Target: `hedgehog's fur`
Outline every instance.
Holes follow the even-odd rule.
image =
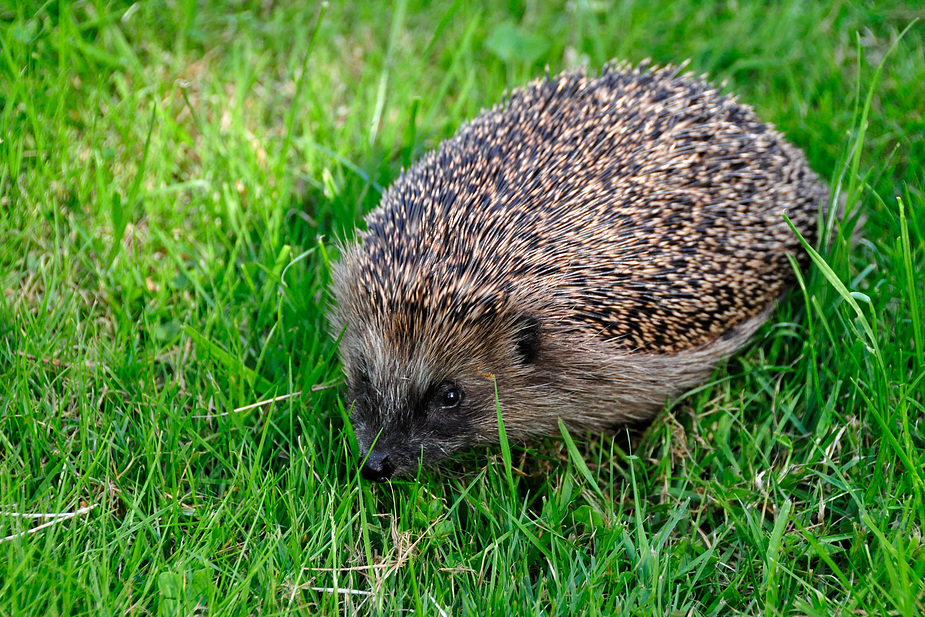
[[[765,319],[794,277],[788,254],[807,264],[798,241],[781,216],[784,211],[809,242],[815,242],[819,212],[827,203],[829,191],[795,148],[770,126],[759,121],[750,108],[675,67],[654,68],[610,63],[595,77],[577,71],[533,82],[469,123],[401,175],[384,194],[380,206],[369,214],[357,243],[345,245],[333,272],[335,304],[331,321],[346,372],[353,425],[367,477],[380,480],[413,470],[477,443],[498,442],[495,389],[509,439],[558,433],[558,417],[571,429],[603,431],[650,419],[666,401],[707,378],[719,360],[741,348]]]

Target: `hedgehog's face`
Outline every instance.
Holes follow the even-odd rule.
[[[484,332],[469,332],[458,340],[446,340],[439,346],[401,343],[402,353],[396,348],[395,341],[371,329],[358,334],[349,328],[340,344],[348,381],[348,399],[352,407],[351,420],[363,463],[362,475],[369,480],[384,481],[395,475],[413,474],[423,465],[430,465],[476,444],[497,441],[497,416],[493,375],[503,384],[518,379],[509,367],[527,367],[535,356],[539,333],[539,323],[530,319],[504,331],[512,333],[507,337],[499,334],[495,326]]]
[[[391,374],[382,379],[376,379],[362,367],[357,379],[350,379],[348,391],[352,406],[351,419],[363,463],[362,475],[369,480],[384,481],[395,475],[413,474],[422,464],[430,464],[471,446],[478,441],[478,420],[484,413],[483,404],[487,388],[475,380],[459,377],[447,379],[436,376],[423,378],[407,374]]]

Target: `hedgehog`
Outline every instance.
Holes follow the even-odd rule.
[[[760,122],[751,108],[680,66],[654,66],[647,61],[637,65],[609,62],[597,74],[580,70],[537,79],[478,116],[405,171],[387,189],[354,241],[340,241],[340,259],[333,265],[330,328],[338,342],[363,477],[375,482],[413,473],[474,445],[499,443],[499,412],[508,440],[559,434],[559,419],[570,431],[610,433],[627,426],[645,426],[669,401],[708,379],[719,362],[744,347],[796,278],[790,255],[804,268],[808,260],[783,213],[810,244],[816,242],[818,222],[830,192],[804,158],[773,126]]]

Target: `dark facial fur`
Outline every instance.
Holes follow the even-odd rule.
[[[354,244],[346,245],[334,271],[333,332],[341,337],[340,352],[347,376],[352,419],[367,478],[378,480],[413,471],[475,444],[498,441],[496,405],[500,406],[509,438],[556,433],[560,416],[570,428],[603,431],[651,417],[666,401],[707,378],[717,362],[743,346],[793,279],[787,254],[806,260],[780,214],[785,211],[810,242],[815,238],[815,221],[829,194],[798,152],[745,106],[675,69],[608,65],[597,78],[574,72],[534,83],[472,121],[407,171],[388,189]]]

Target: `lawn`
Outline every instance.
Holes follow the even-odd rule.
[[[1,2],[0,22],[0,615],[390,615],[922,615],[925,611],[925,76],[925,12],[917,2],[690,0],[467,3],[297,2]],[[378,486],[359,480],[334,343],[326,334],[325,307],[336,238],[348,236],[401,170],[511,88],[545,72],[600,65],[612,58],[679,63],[711,76],[783,131],[862,219],[860,239],[851,242],[852,215],[747,350],[719,369],[710,382],[671,405],[644,434],[551,440],[473,453],[415,478]]]

